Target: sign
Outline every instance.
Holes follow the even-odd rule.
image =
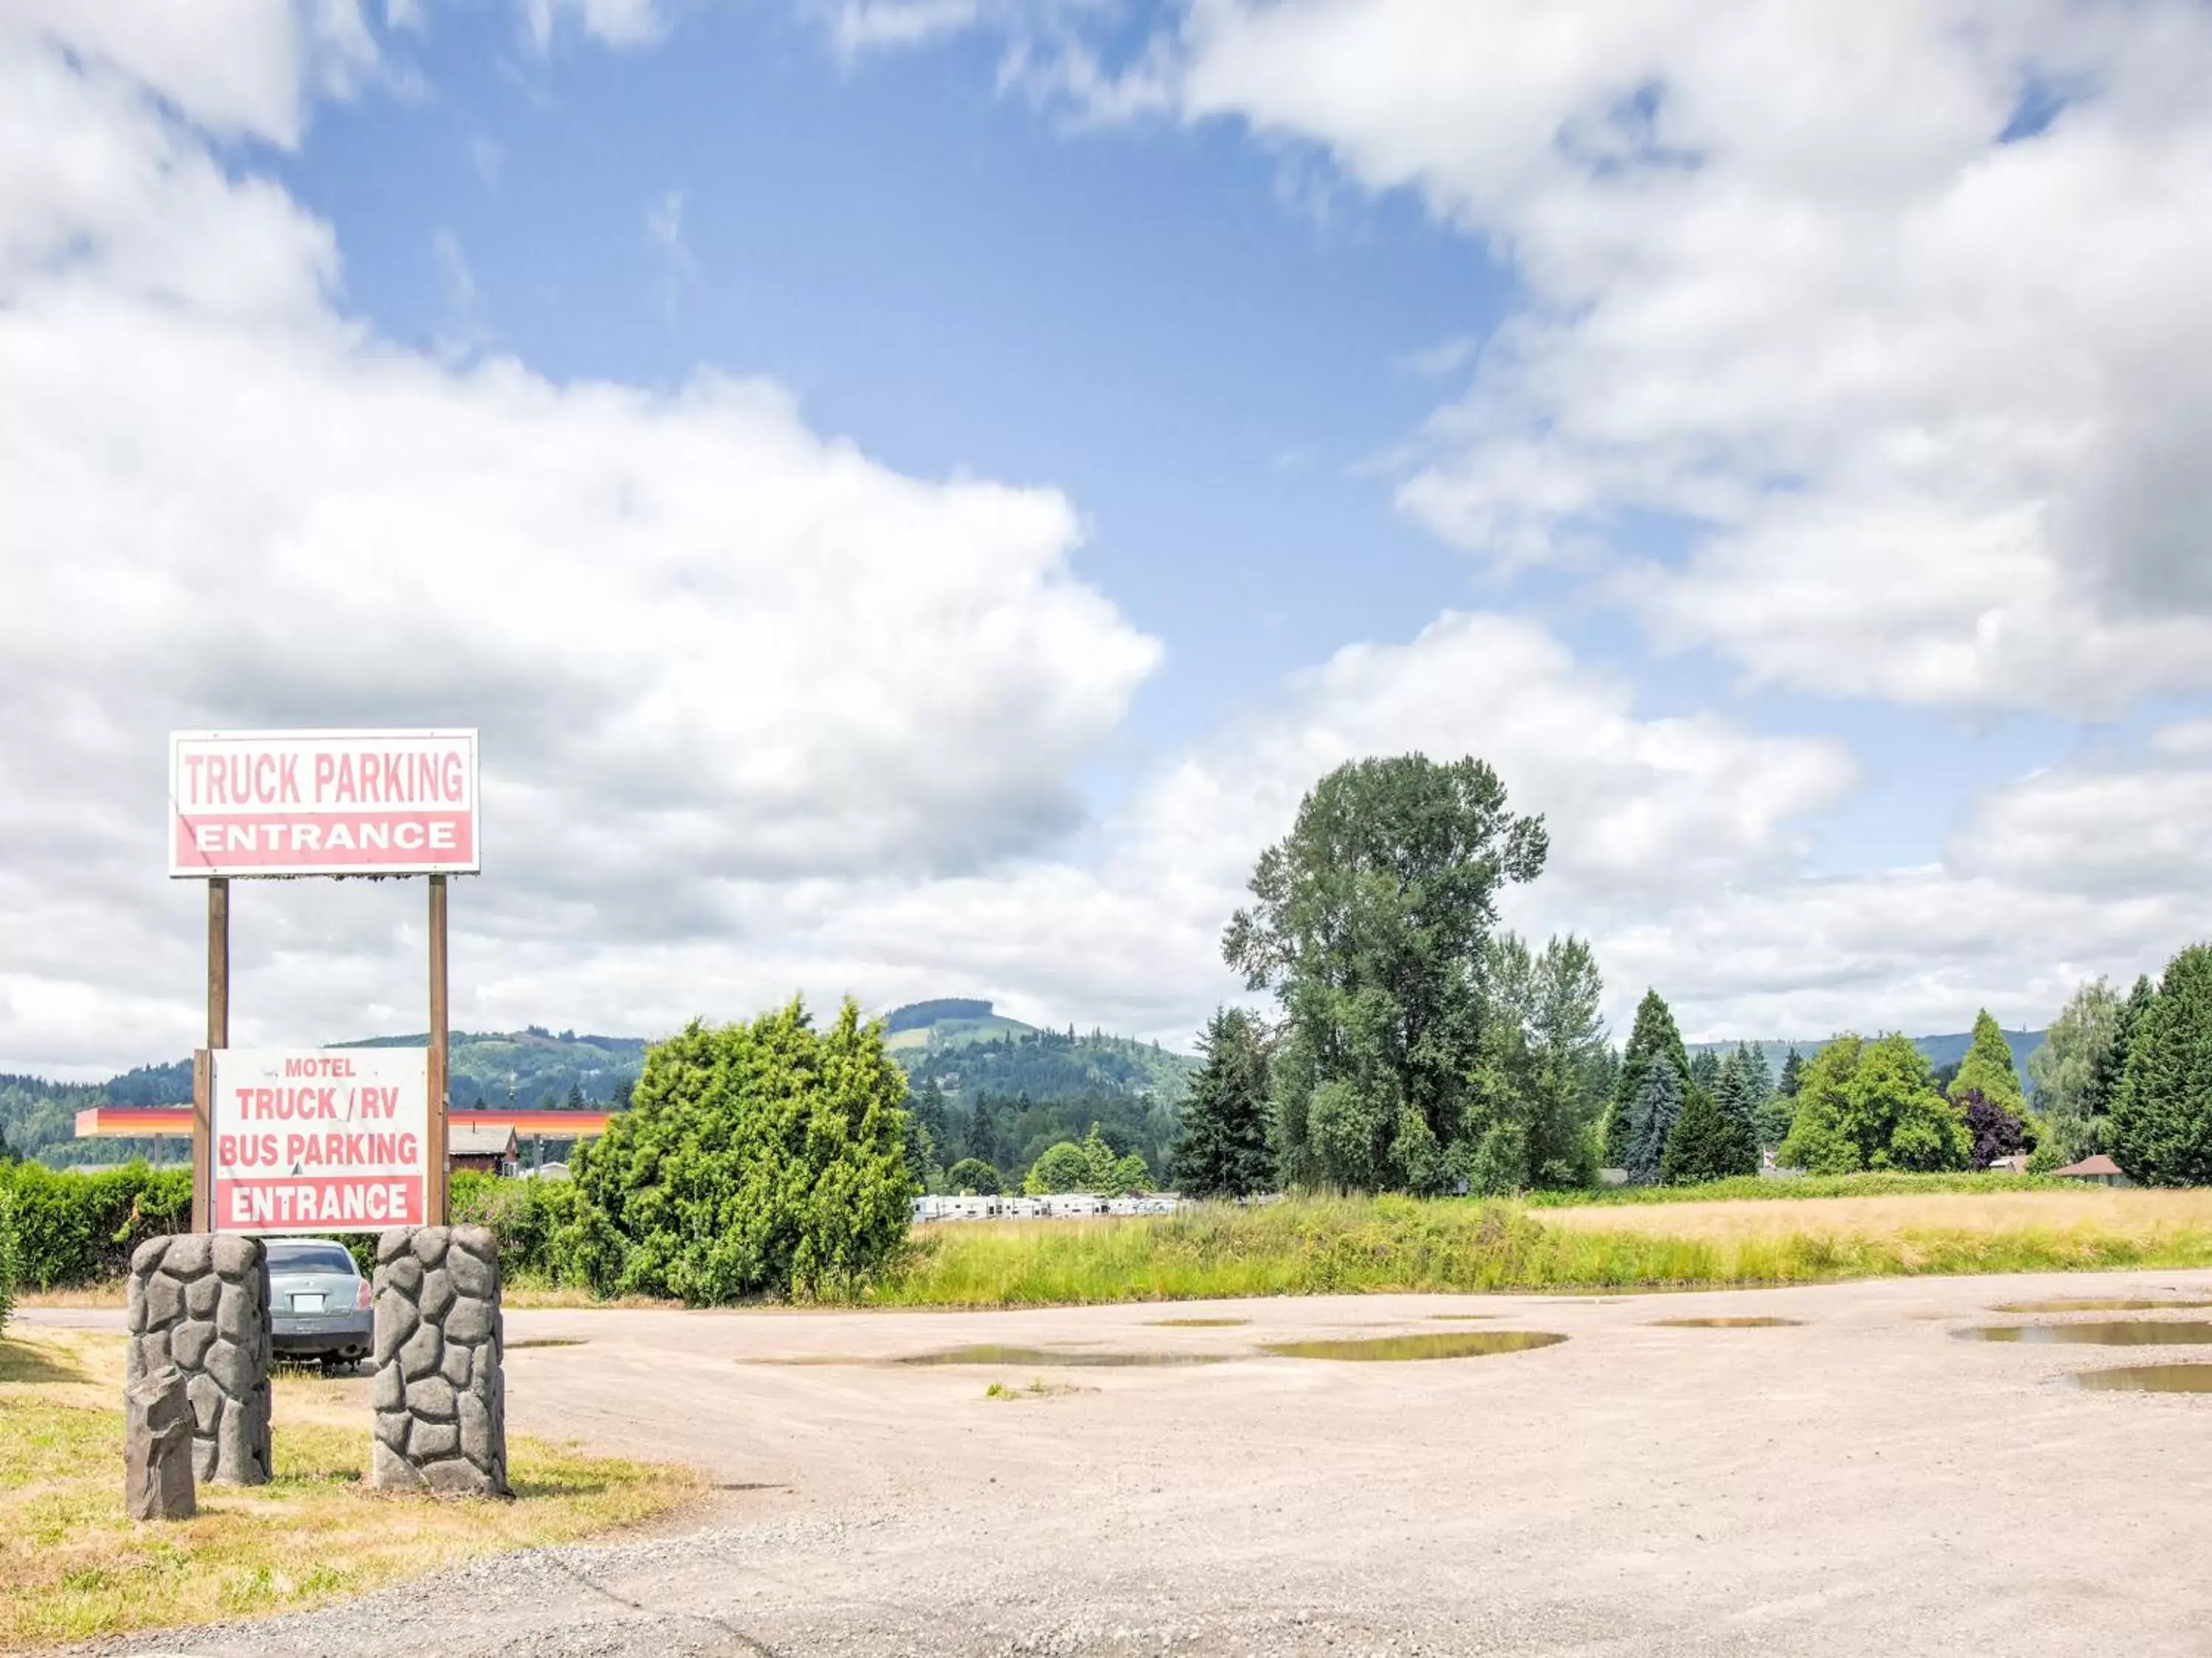
[[[474,873],[479,869],[477,737],[474,730],[173,733],[169,765],[170,873],[173,877],[349,875]]]
[[[211,1231],[271,1234],[382,1228],[424,1224],[428,1163],[428,1053],[421,1048],[295,1051],[222,1049],[212,1051],[210,1127]]]

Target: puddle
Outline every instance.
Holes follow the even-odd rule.
[[[2203,1320],[2135,1320],[2096,1321],[2055,1325],[1978,1326],[1953,1332],[1958,1338],[1975,1341],[2040,1344],[2089,1344],[2106,1346],[2212,1344],[2212,1323]]]
[[[2197,1362],[2127,1367],[2078,1373],[2065,1378],[2065,1384],[2081,1390],[2157,1393],[2212,1393],[2212,1363]]]
[[[585,1338],[539,1338],[509,1341],[504,1344],[504,1351],[514,1351],[532,1349],[571,1348],[586,1344]]]
[[[1250,1319],[1236,1317],[1188,1317],[1163,1319],[1146,1321],[1154,1327],[1186,1328],[1218,1328],[1245,1326],[1251,1322]]]
[[[1654,1320],[1655,1326],[1678,1328],[1755,1328],[1801,1326],[1804,1320],[1782,1317],[1746,1315],[1677,1318]]]
[[[1996,1305],[1990,1310],[2008,1314],[2059,1314],[2078,1312],[2129,1311],[2202,1308],[2212,1305],[2212,1301],[2139,1298],[2085,1298],[2019,1301]]]
[[[1040,1367],[1105,1368],[1194,1365],[1221,1362],[1222,1356],[1194,1354],[1097,1351],[1077,1352],[1004,1344],[982,1344],[900,1357],[895,1362],[921,1366],[974,1365],[1014,1365]]]
[[[1276,1356],[1325,1360],[1398,1361],[1435,1360],[1527,1350],[1565,1342],[1565,1335],[1540,1332],[1503,1331],[1496,1332],[1442,1332],[1360,1339],[1326,1339],[1266,1344],[1263,1350]]]

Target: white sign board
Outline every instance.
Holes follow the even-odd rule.
[[[211,1052],[212,1230],[269,1234],[370,1230],[424,1224],[428,1167],[428,1055],[422,1048],[292,1051],[225,1049]]]
[[[173,733],[169,765],[170,873],[173,877],[348,875],[474,873],[479,869],[477,734],[473,730]]]

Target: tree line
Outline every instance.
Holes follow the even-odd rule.
[[[1605,1167],[1638,1184],[1693,1182],[1757,1172],[1765,1160],[1813,1173],[1967,1170],[2016,1157],[2043,1171],[2103,1152],[2140,1184],[2212,1184],[2212,946],[2193,946],[2123,997],[2101,978],[2080,988],[2029,1061],[2029,1091],[1996,1020],[1979,1010],[1965,1057],[1939,1072],[1905,1036],[1841,1034],[1808,1055],[1790,1050],[1778,1078],[1753,1045],[1690,1057],[1666,1000],[1649,991],[1617,1056],[1598,1015],[1602,983],[1587,942],[1568,935],[1535,948],[1496,923],[1501,889],[1539,875],[1548,849],[1541,819],[1514,814],[1492,771],[1474,758],[1443,765],[1413,755],[1352,762],[1328,774],[1305,799],[1285,840],[1264,852],[1223,942],[1224,959],[1274,1000],[1274,1017],[1224,1008],[1208,1022],[1171,1157],[1176,1189],[1188,1195],[1238,1196],[1291,1186],[1433,1193],[1589,1186]]]

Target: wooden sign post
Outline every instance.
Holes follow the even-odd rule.
[[[448,876],[478,872],[477,735],[474,730],[173,733],[170,758],[170,875],[207,881],[207,1039],[193,1059],[192,1229],[215,1229],[212,1119],[216,1057],[230,1046],[230,885],[234,877],[386,877],[421,874],[428,878],[428,1110],[424,1149],[423,1221],[434,1226],[448,1223]]]

